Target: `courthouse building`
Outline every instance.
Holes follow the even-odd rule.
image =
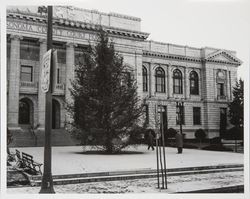
[[[70,100],[70,80],[74,79],[74,69],[81,59],[81,53],[89,43],[94,43],[97,31],[101,25],[108,33],[115,45],[116,50],[124,57],[124,61],[128,66],[131,73],[136,78],[139,96],[144,99],[146,116],[149,128],[155,128],[155,113],[161,110],[164,122],[170,128],[179,129],[180,120],[177,113],[176,102],[184,102],[182,128],[187,138],[194,138],[195,129],[204,129],[209,139],[219,135],[220,121],[228,118],[224,116],[228,113],[228,103],[233,99],[232,90],[235,84],[237,76],[237,69],[242,63],[236,56],[235,51],[207,47],[199,48],[153,41],[147,39],[149,35],[141,30],[141,19],[136,17],[113,13],[104,13],[94,10],[89,10],[72,7],[65,7],[59,6],[54,8],[53,19],[53,47],[58,51],[58,61],[54,79],[55,89],[53,96],[52,126],[58,137],[65,137],[65,124],[69,118],[65,109],[65,100]],[[17,140],[31,140],[33,136],[42,138],[44,134],[45,114],[45,95],[41,90],[40,83],[41,65],[42,57],[47,48],[46,41],[47,31],[45,14],[39,13],[37,7],[8,7],[7,12],[7,76],[8,127],[17,137],[15,145],[21,145]],[[35,135],[30,135],[29,128],[39,125],[38,130]],[[157,104],[164,107],[158,110],[155,108]],[[229,126],[229,121],[224,121]],[[27,146],[32,142],[26,142]]]

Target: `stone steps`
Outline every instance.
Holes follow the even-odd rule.
[[[30,133],[28,129],[22,129],[22,131],[18,131],[12,132],[13,136],[13,141],[10,145],[10,147],[35,147],[35,146],[39,147],[44,146],[44,142],[45,136],[44,131],[39,131],[34,135]],[[72,139],[70,135],[66,130],[62,129],[51,130],[51,145],[54,146],[75,146],[77,143]]]

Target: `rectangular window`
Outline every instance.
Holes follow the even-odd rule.
[[[193,107],[193,124],[196,125],[201,125],[201,108],[199,107]]]
[[[148,91],[147,84],[147,76],[143,76],[143,91]]]
[[[156,77],[155,82],[156,80],[155,84],[156,82],[156,92],[163,93],[165,93],[165,82],[164,77]]]
[[[66,51],[62,49],[57,49],[57,59],[58,63],[66,64]]]
[[[28,82],[32,82],[33,80],[33,67],[31,66],[26,66],[22,65],[21,68],[20,77],[21,81]]]
[[[218,96],[225,96],[224,89],[224,84],[222,83],[218,83],[217,86],[217,92]]]
[[[198,95],[199,94],[199,90],[198,85],[194,80],[190,80],[190,94],[193,95]]]
[[[185,111],[184,106],[179,106],[181,107],[175,107],[177,108],[176,113],[177,114],[176,119],[176,124],[179,125],[182,121],[183,126],[185,123]]]
[[[39,52],[40,50],[38,46],[36,46],[36,44],[30,41],[21,41],[20,52],[20,59],[28,60],[39,61],[40,57],[40,53]]]
[[[182,83],[180,79],[174,79],[174,93],[177,94],[182,94]]]
[[[60,69],[58,67],[57,69],[57,81],[56,79],[57,84],[60,84],[61,82],[61,78],[59,77],[61,77],[60,73]]]

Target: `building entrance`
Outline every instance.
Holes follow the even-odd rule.
[[[30,99],[26,98],[24,98],[19,101],[19,124],[24,125],[32,125],[33,123],[33,103]]]

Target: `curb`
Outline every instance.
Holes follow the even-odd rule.
[[[102,172],[86,173],[59,175],[53,175],[53,180],[57,179],[76,178],[93,177],[110,176],[123,175],[142,174],[150,174],[155,173],[158,171],[155,169],[141,169],[137,170],[128,170],[118,171]],[[221,169],[239,168],[243,168],[243,164],[231,164],[227,165],[223,165],[205,166],[191,167],[177,168],[173,168],[165,170],[169,173],[170,172],[177,172],[202,170]],[[31,176],[30,174],[30,179],[33,180],[38,181],[36,180],[41,180],[41,176]]]
[[[136,179],[151,178],[155,178],[157,177],[157,173],[155,169],[153,170],[149,170],[151,169],[145,170],[146,169],[142,170],[111,172],[90,173],[82,174],[60,175],[53,176],[53,184],[56,185],[74,184],[95,182],[110,181],[129,180]],[[216,165],[218,166],[197,167],[179,168],[171,169],[167,169],[167,175],[170,176],[193,175],[194,174],[204,174],[222,172],[228,172],[243,171],[243,165]],[[41,177],[39,178],[38,176],[34,177],[30,176],[31,187],[32,186],[40,186],[41,184]]]

